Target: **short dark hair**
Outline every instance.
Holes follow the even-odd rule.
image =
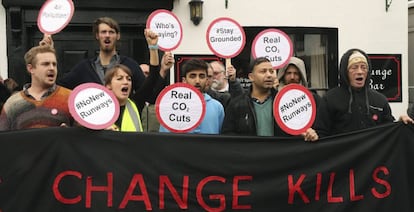
[[[249,73],[250,73],[254,70],[255,66],[256,66],[264,62],[271,62],[268,58],[264,57],[259,57],[251,61],[250,65],[249,66]]]
[[[187,61],[186,61],[182,67],[181,76],[184,77],[185,77],[187,73],[192,71],[195,70],[205,70],[206,74],[208,74],[208,67],[207,63],[203,60],[199,59],[191,59]]]
[[[97,19],[96,19],[93,24],[93,35],[95,36],[99,31],[99,25],[103,23],[104,24],[106,24],[115,30],[117,34],[120,33],[120,28],[118,22],[113,19],[109,17],[101,17]]]
[[[124,72],[128,74],[128,76],[132,77],[132,73],[130,69],[126,66],[122,64],[116,64],[115,66],[110,69],[106,71],[104,78],[105,85],[111,84],[110,83],[112,79],[116,73],[118,69],[120,69],[124,71]]]

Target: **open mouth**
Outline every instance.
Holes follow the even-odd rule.
[[[48,78],[54,79],[55,78],[55,74],[53,73],[48,73],[47,75],[47,79]]]
[[[123,87],[122,86],[121,91],[124,95],[129,95],[129,88],[127,87]]]
[[[106,47],[109,47],[111,45],[111,41],[109,39],[105,39],[103,42]]]
[[[357,80],[355,81],[361,82],[365,79],[362,77],[358,77],[354,79]]]

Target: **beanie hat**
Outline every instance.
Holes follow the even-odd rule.
[[[348,64],[347,68],[349,69],[353,64],[363,62],[367,65],[368,65],[367,59],[362,53],[358,51],[354,51],[350,56],[348,60]]]

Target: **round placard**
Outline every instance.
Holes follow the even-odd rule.
[[[238,55],[242,51],[244,47],[246,42],[246,38],[245,33],[242,27],[234,20],[226,17],[222,17],[215,20],[209,25],[206,35],[207,44],[211,51],[216,55],[223,58],[232,58]]]
[[[65,28],[72,18],[74,11],[74,5],[72,0],[47,0],[43,5],[38,15],[37,22],[38,27],[40,31],[46,34],[55,34],[59,32],[64,28]]]
[[[190,131],[194,129],[200,125],[205,115],[206,108],[203,94],[198,90],[194,87],[188,84],[184,83],[176,83],[169,86],[162,90],[157,99],[155,107],[157,118],[162,126],[172,132],[181,133],[185,133]]]
[[[255,38],[252,45],[252,54],[253,58],[264,57],[268,58],[271,62],[274,69],[280,68],[287,64],[289,60],[293,54],[293,45],[291,40],[287,34],[280,30],[276,29],[266,29],[259,33]]]
[[[311,92],[305,87],[301,85],[297,84],[290,84],[283,87],[278,93],[275,99],[273,107],[275,120],[282,130],[289,134],[294,135],[299,135],[302,133],[306,132],[307,129],[311,127],[315,119],[316,115],[316,106],[315,101]]]
[[[113,92],[108,89],[102,85],[94,83],[85,83],[76,87],[71,93],[69,100],[69,109],[71,114],[78,123],[88,128],[93,129],[105,129],[115,123],[119,115],[120,111],[119,105],[118,101]]]
[[[151,13],[147,20],[146,24],[146,28],[150,29],[154,32],[158,33],[159,37],[158,40],[158,44],[159,48],[163,51],[171,51],[177,48],[181,42],[182,38],[182,27],[181,23],[176,15],[169,11],[163,9],[159,9]]]

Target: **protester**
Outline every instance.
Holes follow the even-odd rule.
[[[115,124],[108,129],[118,131],[143,132],[143,131],[139,112],[135,103],[131,100],[129,98],[131,92],[132,86],[131,78],[132,74],[129,68],[122,64],[118,64],[106,72],[105,77],[105,86],[114,93],[119,103],[120,107],[120,114]]]
[[[139,65],[145,77],[148,77],[149,76],[150,66],[148,64],[144,63],[143,63]]]
[[[205,102],[206,108],[205,115],[200,125],[190,132],[188,133],[201,134],[219,134],[221,129],[224,116],[224,109],[220,102],[212,98],[205,92],[205,88],[207,83],[207,71],[208,67],[206,63],[202,60],[198,59],[190,59],[183,64],[182,71],[182,82],[187,83],[192,86],[199,90],[203,94]],[[166,128],[160,125],[160,132],[169,132]]]
[[[225,69],[224,65],[218,61],[213,61],[208,64],[208,82],[206,88],[206,93],[210,95],[213,98],[219,101],[223,105],[224,109],[228,104],[231,98],[243,94],[243,89],[240,83],[236,78],[236,69],[231,65]],[[227,78],[225,73],[227,73]]]
[[[72,89],[81,84],[84,83],[92,82],[100,84],[104,84],[104,79],[105,71],[113,67],[117,64],[122,64],[127,66],[132,71],[132,93],[136,91],[141,87],[145,77],[140,67],[136,61],[126,56],[120,55],[117,52],[117,43],[121,37],[120,28],[118,24],[114,19],[107,17],[101,17],[96,20],[93,25],[93,32],[96,40],[98,41],[100,50],[98,56],[96,57],[83,60],[75,66],[72,70],[62,77],[62,79],[57,83],[67,88]],[[157,49],[157,45],[151,45],[149,48]]]
[[[359,49],[350,49],[344,53],[341,59],[339,69],[340,79],[339,86],[328,91],[324,97],[326,104],[326,113],[327,117],[322,119],[326,122],[324,125],[328,127],[326,135],[334,135],[367,128],[388,123],[392,123],[394,120],[389,103],[384,95],[370,88],[368,83],[371,76],[370,72],[371,68],[371,64],[369,59],[365,52]]]
[[[24,85],[23,90],[11,96],[4,105],[0,117],[0,130],[15,130],[31,128],[39,128],[61,126],[69,126],[73,124],[73,119],[70,114],[68,106],[68,99],[71,91],[63,87],[56,85],[57,69],[57,63],[55,50],[49,45],[32,47],[24,56],[27,70],[31,76],[31,83]]]
[[[155,97],[165,87],[164,80],[169,70],[174,62],[172,55],[170,52],[163,54],[161,69],[159,63],[158,48],[149,48],[150,59],[149,74],[140,88],[132,95],[133,101],[129,98],[132,88],[132,72],[127,66],[120,64],[115,65],[112,69],[108,70],[104,78],[106,87],[113,91],[119,102],[121,107],[120,110],[121,114],[115,124],[109,129],[124,131],[136,131],[141,132],[143,131],[142,122],[140,116],[143,107],[148,103],[146,100],[150,95],[155,94]],[[158,42],[158,34],[148,29],[145,29],[144,33],[148,46],[156,46]]]
[[[210,62],[210,64],[211,66],[213,71],[212,82],[210,86],[212,90],[220,92],[228,92],[229,90],[229,85],[226,72],[225,67],[221,62],[217,61],[214,61]],[[234,70],[234,68],[232,65],[231,70]],[[235,79],[235,74],[233,74],[234,76]]]
[[[142,126],[144,131],[147,132],[151,131],[158,132],[159,128],[159,123],[156,117],[155,108],[155,104],[150,104],[149,102],[145,102],[145,103],[144,107],[142,111],[141,120]],[[140,64],[141,69],[145,77],[148,77],[149,75],[149,70],[150,68],[148,64],[144,63]]]
[[[11,94],[7,87],[3,84],[3,79],[0,75],[0,112],[4,104],[10,96]]]
[[[141,113],[141,121],[143,128],[144,132],[159,132],[160,124],[156,116],[155,108],[155,104],[146,101],[143,109]],[[161,60],[161,66],[160,71],[159,73],[162,79],[166,80],[169,73],[170,69],[174,64],[175,63],[174,58],[171,52],[165,52]],[[165,87],[168,83],[169,82],[164,82],[158,81],[156,87],[155,85],[155,89],[161,89]],[[152,92],[157,93],[161,92],[159,91],[161,90],[155,90]]]
[[[15,80],[11,78],[8,78],[4,80],[3,83],[7,88],[9,90],[10,94],[14,94],[14,93],[19,91],[21,90],[19,85]]]
[[[250,68],[249,78],[252,84],[251,85],[250,90],[242,95],[232,99],[226,109],[226,116],[223,124],[222,133],[225,134],[243,135],[258,136],[282,136],[275,133],[281,130],[275,121],[273,114],[273,101],[277,91],[274,88],[276,74],[270,61],[264,57],[259,57],[252,61]],[[302,135],[306,141],[314,141],[318,139],[318,136],[314,130],[310,130]]]
[[[279,83],[278,89],[281,90],[285,86],[291,84],[298,84],[308,88],[308,84],[307,79],[305,64],[303,60],[297,57],[291,57],[286,65],[279,70],[277,75]],[[315,92],[311,91],[313,97],[315,101],[316,113],[316,117],[314,122],[312,128],[306,129],[311,132],[316,130],[316,134],[320,131],[324,132],[326,131],[322,121],[320,120],[324,112],[322,104],[324,103],[321,97]],[[279,132],[282,133],[284,132]]]

